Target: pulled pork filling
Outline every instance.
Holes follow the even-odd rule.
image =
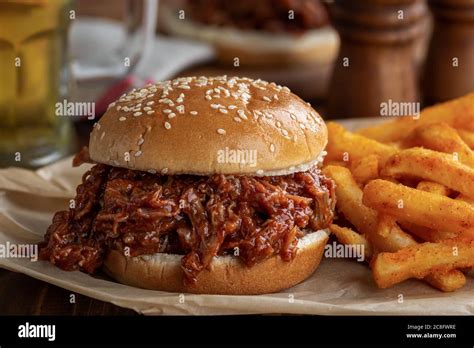
[[[167,176],[97,164],[84,174],[82,182],[78,187],[74,208],[56,213],[41,245],[40,258],[48,260],[64,270],[81,270],[92,274],[102,265],[107,250],[114,249],[131,256],[145,255],[157,253],[170,253],[183,255],[182,266],[186,281],[193,283],[200,271],[208,266],[215,255],[231,254],[239,257],[248,267],[278,253],[284,261],[290,261],[296,254],[298,240],[306,234],[306,230],[317,230],[328,227],[332,220],[335,202],[334,182],[322,175],[316,166],[307,171],[284,176],[259,177],[223,175],[201,176],[181,175]]]
[[[202,24],[226,27],[233,27],[245,30],[261,30],[269,32],[283,32],[298,33],[308,30],[323,27],[329,23],[329,16],[326,8],[320,0],[242,0],[234,1],[212,0],[187,0],[186,6],[193,20]]]

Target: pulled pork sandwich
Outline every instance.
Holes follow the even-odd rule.
[[[179,292],[227,294],[255,294],[273,292],[293,286],[310,276],[319,264],[328,236],[326,229],[332,221],[335,203],[334,183],[320,173],[318,166],[322,161],[327,140],[327,129],[322,119],[313,109],[285,87],[259,80],[224,76],[180,78],[133,91],[113,103],[92,130],[89,147],[76,156],[74,163],[90,162],[94,164],[85,174],[78,188],[73,209],[56,213],[41,248],[41,257],[65,270],[79,270],[93,274],[100,268],[120,282],[138,287]]]
[[[197,39],[213,44],[216,48],[218,60],[227,65],[235,64],[235,58],[239,58],[239,65],[267,67],[271,65],[278,66],[331,63],[335,59],[339,45],[339,39],[337,33],[330,25],[329,14],[324,4],[319,0],[240,0],[236,1],[218,0],[171,0],[160,3],[160,26],[168,33],[193,39]]]

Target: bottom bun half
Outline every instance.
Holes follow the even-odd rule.
[[[289,262],[283,261],[278,254],[248,268],[238,258],[231,256],[215,256],[209,268],[199,272],[196,285],[185,285],[183,281],[183,272],[181,268],[181,255],[159,253],[152,255],[133,257],[126,257],[120,252],[113,250],[107,255],[104,265],[105,272],[121,283],[137,287],[156,290],[185,293],[243,295],[271,293],[294,286],[306,279],[313,273],[320,263],[329,234],[325,229],[308,234],[298,242],[298,250],[294,259]]]

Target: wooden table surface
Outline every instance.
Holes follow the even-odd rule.
[[[25,275],[0,269],[0,314],[3,315],[108,315],[132,315],[137,314],[133,310],[122,308],[109,303],[96,300],[58,287],[35,279]],[[72,293],[76,303],[71,303]]]

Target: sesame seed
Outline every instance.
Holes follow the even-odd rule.
[[[279,100],[278,95],[276,94],[274,94],[273,97],[275,100]]]
[[[306,128],[304,124],[302,123],[300,123],[300,127],[301,129],[305,129]]]
[[[148,106],[146,106],[142,109],[145,111],[149,111],[153,109],[152,108]]]
[[[265,101],[270,102],[271,102],[271,99],[269,97],[265,96],[264,95],[262,99]]]
[[[164,125],[167,130],[169,130],[171,128],[171,124],[169,122],[165,122]]]
[[[153,110],[151,110],[146,112],[148,113],[146,114],[150,115],[155,113],[155,111]]]
[[[234,105],[230,105],[229,104],[228,109],[233,110],[237,108],[238,107]]]
[[[240,117],[245,120],[248,120],[248,117],[246,116],[244,111],[240,109],[237,112],[239,116]]]
[[[226,131],[224,129],[220,128],[218,130],[217,128],[217,133],[221,135],[225,135],[226,133]]]
[[[169,119],[171,119],[177,116],[176,115],[175,113],[170,113],[168,116]]]
[[[163,175],[167,173],[168,172],[168,168],[164,168],[161,170],[161,174],[163,174]]]
[[[147,172],[151,174],[156,174],[156,170],[152,169],[149,169]]]
[[[217,109],[220,107],[220,104],[211,104],[210,106],[212,107],[210,108]]]
[[[199,113],[196,111],[190,111],[190,114],[192,115],[196,115]]]
[[[263,175],[264,173],[264,171],[260,169],[261,170],[257,170],[256,174],[257,172],[257,175]]]
[[[226,109],[220,108],[219,111],[224,114],[227,114],[228,112]]]
[[[238,117],[234,117],[234,119],[233,117],[234,121],[239,122],[241,122],[241,119]]]
[[[205,98],[206,100],[210,100],[213,98],[209,95],[206,95]]]
[[[136,112],[132,115],[136,117],[142,115],[142,112]]]
[[[286,129],[282,129],[281,131],[284,136],[288,136],[289,133],[288,132]]]
[[[271,119],[273,119],[273,115],[269,113],[265,112],[265,114],[264,114],[266,118]]]
[[[190,86],[186,85],[181,85],[176,88],[185,89],[190,89]]]
[[[183,98],[177,98],[176,101],[178,103],[182,103],[184,101]]]
[[[142,153],[142,151],[140,150],[136,152],[135,152],[134,156],[137,157],[139,157]]]
[[[139,147],[140,146],[144,143],[144,138],[140,138],[137,143]]]
[[[104,138],[105,134],[105,132],[103,132],[100,137],[100,141],[101,140]]]
[[[150,101],[145,104],[147,105],[153,105],[154,103],[154,101]]]
[[[291,91],[288,87],[284,86],[283,88],[282,86],[282,90],[286,92],[290,93]]]
[[[120,111],[122,107],[120,105],[115,108],[117,109],[115,110]]]
[[[170,109],[165,109],[164,108],[163,113],[168,114],[172,112],[172,110]]]
[[[270,146],[270,150],[272,153],[275,152],[275,145],[272,143]]]
[[[184,105],[178,105],[176,108],[177,111],[181,114],[183,114],[185,112],[185,108]]]
[[[124,152],[124,157],[125,161],[127,161],[128,163],[129,159],[129,154],[130,156],[129,152]]]
[[[281,126],[281,122],[279,121],[277,121],[276,124],[279,129]]]
[[[119,118],[119,121],[125,121],[126,119],[127,118],[123,116]]]

